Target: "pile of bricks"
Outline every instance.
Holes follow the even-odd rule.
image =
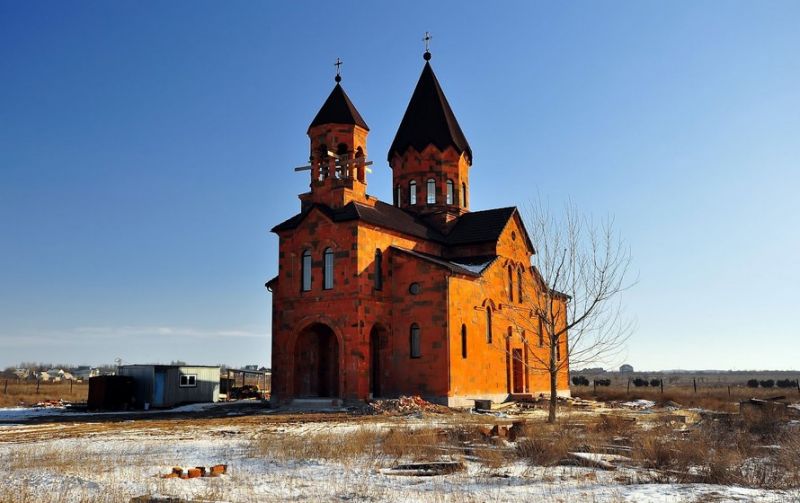
[[[188,479],[204,477],[217,477],[227,473],[227,465],[224,464],[212,465],[209,469],[201,466],[185,469],[182,467],[173,467],[171,473],[161,476],[161,478],[171,478]]]
[[[397,399],[376,400],[370,403],[371,413],[388,415],[397,414],[408,414],[418,412],[449,413],[451,412],[449,408],[432,403],[425,400],[418,396],[402,396]]]

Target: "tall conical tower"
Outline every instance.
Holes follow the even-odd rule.
[[[333,208],[339,208],[354,200],[363,202],[366,198],[366,144],[369,128],[341,86],[341,78],[337,68],[336,85],[309,126],[307,133],[310,139],[310,151],[311,191],[300,196],[304,206],[312,203],[323,204]]]
[[[394,197],[395,205],[423,216],[446,233],[450,223],[468,211],[469,179],[469,169],[472,163],[472,151],[443,92],[430,64],[431,54],[427,49],[424,55],[425,62],[422,72],[388,154],[388,161],[393,171]]]

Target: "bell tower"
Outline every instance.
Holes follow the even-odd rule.
[[[393,195],[394,205],[420,215],[447,234],[451,223],[461,215],[469,211],[469,172],[472,162],[472,151],[444,94],[430,64],[431,54],[426,48],[430,36],[426,34],[425,64],[388,154],[388,160],[393,173]]]
[[[366,145],[369,128],[341,86],[341,76],[339,72],[341,61],[337,59],[337,70],[334,88],[312,121],[307,131],[310,141],[310,165],[294,169],[298,171],[311,171],[310,192],[299,195],[303,208],[313,203],[326,205],[332,208],[339,208],[353,201],[365,202],[366,198],[366,178],[367,166],[372,163],[366,161],[367,150]]]

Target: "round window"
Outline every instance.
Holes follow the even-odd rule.
[[[421,289],[421,287],[419,283],[415,282],[411,283],[409,287],[409,291],[412,295],[416,295],[420,293]]]

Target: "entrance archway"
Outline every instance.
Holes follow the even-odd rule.
[[[295,344],[294,359],[294,395],[298,397],[330,397],[335,398],[339,396],[339,354],[338,340],[332,329],[326,325],[320,323],[316,323],[302,330],[298,336]]]
[[[385,343],[387,331],[382,326],[375,324],[371,330],[369,342],[370,350],[370,374],[369,391],[373,397],[377,397],[382,396],[381,375],[382,377],[382,366],[381,349]]]

